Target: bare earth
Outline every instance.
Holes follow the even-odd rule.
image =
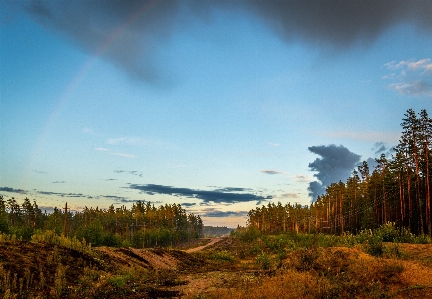
[[[202,250],[219,242],[223,240],[223,238],[211,238],[209,243],[202,246],[197,247],[186,250],[186,252],[190,253],[195,252]]]

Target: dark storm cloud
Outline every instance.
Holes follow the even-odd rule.
[[[342,1],[336,0],[321,1],[317,0],[303,0],[301,1],[244,1],[255,14],[261,16],[275,31],[288,40],[295,38],[301,38],[314,43],[322,43],[340,47],[346,47],[358,41],[367,43],[374,40],[384,31],[394,25],[405,23],[411,23],[428,32],[432,30],[432,2],[428,1],[369,1],[347,0]]]
[[[206,191],[208,190],[196,190],[188,188],[180,188],[169,186],[158,185],[152,184],[143,185],[135,184],[130,184],[129,188],[141,191],[145,193],[150,195],[159,194],[163,194],[175,196],[179,197],[196,198],[201,200],[205,203],[235,203],[242,202],[259,201],[259,202],[273,198],[270,196],[265,197],[249,193],[243,193],[225,192],[218,190]]]
[[[325,193],[326,188],[319,182],[317,181],[312,181],[314,182],[310,182],[308,187],[307,190],[309,191],[308,195],[313,198],[312,199],[314,202],[317,198],[317,197]]]
[[[342,146],[330,145],[326,146],[322,145],[323,146],[314,146],[307,148],[313,153],[322,157],[317,159],[313,162],[309,164],[309,168],[313,171],[317,171],[314,175],[319,181],[311,182],[309,185],[308,191],[310,191],[309,195],[315,200],[317,196],[323,193],[323,190],[332,183],[336,183],[342,180],[346,180],[350,175],[360,160],[361,156],[349,151],[346,147]]]
[[[95,55],[100,55],[117,66],[127,71],[132,77],[149,82],[156,82],[159,76],[152,62],[154,50],[161,46],[161,42],[169,36],[178,10],[179,1],[64,1],[35,1],[26,6],[26,10],[42,25],[60,32],[71,38],[77,45]]]
[[[222,188],[218,188],[213,191],[222,192],[248,192],[253,191],[252,189],[248,188],[231,187],[226,187]]]
[[[266,1],[257,0],[241,1],[177,1],[173,0],[159,1],[150,0],[124,1],[115,0],[97,1],[56,1],[30,0],[24,9],[38,22],[44,26],[64,34],[86,51],[103,57],[115,65],[127,71],[132,77],[152,83],[158,82],[161,77],[155,62],[157,50],[177,32],[186,29],[191,24],[200,24],[195,21],[200,20],[203,25],[210,22],[214,11],[230,11],[242,15],[248,15],[262,20],[262,24],[269,26],[282,38],[287,41],[300,39],[320,48],[325,45],[335,48],[346,48],[354,44],[367,44],[371,42],[387,29],[394,25],[410,23],[427,32],[432,32],[432,1],[376,1],[340,0]]]
[[[15,193],[24,194],[27,192],[24,190],[20,189],[16,189],[9,187],[0,187],[0,192],[6,192]]]

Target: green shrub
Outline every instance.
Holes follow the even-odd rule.
[[[269,270],[271,267],[271,258],[269,255],[262,251],[260,255],[259,254],[255,260],[255,264],[259,266],[262,270]]]
[[[397,228],[396,227],[394,222],[389,222],[387,223],[382,225],[377,229],[373,233],[379,236],[380,236],[383,242],[394,242],[398,238],[400,234]]]
[[[102,242],[104,246],[115,247],[119,247],[123,244],[122,243],[120,236],[118,234],[114,234],[110,233],[109,234],[105,234],[103,237],[103,242]]]
[[[384,251],[384,246],[381,237],[376,235],[371,237],[370,237],[367,244],[366,245],[366,252],[371,255],[374,256],[378,257],[383,255]]]
[[[215,252],[210,255],[210,259],[215,260],[213,261],[226,262],[233,263],[235,262],[235,258],[229,252],[225,251],[219,251]]]
[[[432,242],[432,238],[427,235],[419,235],[414,238],[414,242],[412,243],[421,244],[431,244]]]
[[[407,228],[403,228],[403,227],[399,229],[399,234],[397,238],[397,242],[406,243],[414,243],[415,241],[415,237]]]
[[[248,227],[248,228],[241,230],[237,230],[234,234],[236,237],[245,242],[251,242],[261,237],[261,235],[260,231],[253,227]]]

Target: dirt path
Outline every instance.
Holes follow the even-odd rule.
[[[187,250],[185,251],[189,253],[198,251],[203,250],[203,249],[215,244],[216,243],[224,239],[222,238],[210,238],[211,241],[205,245],[193,248]]]

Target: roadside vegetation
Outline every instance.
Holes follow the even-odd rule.
[[[392,222],[372,231],[363,231],[357,235],[291,234],[263,235],[253,229],[240,228],[214,245],[193,253],[170,248],[136,249],[129,247],[94,247],[87,243],[57,235],[51,231],[33,235],[32,241],[20,241],[12,236],[0,235],[0,295],[4,298],[242,298],[428,298],[432,293],[432,240],[426,236],[414,236],[406,231],[398,229]]]

